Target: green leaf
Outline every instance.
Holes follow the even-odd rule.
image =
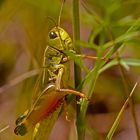
[[[133,66],[140,66],[140,59],[127,58],[123,58],[122,60],[121,58],[121,63],[125,63],[126,65]]]
[[[129,70],[129,66],[140,66],[140,59],[128,58],[121,58],[120,60],[120,64],[127,70]],[[119,64],[119,60],[118,59],[114,59],[102,67],[99,71],[99,74],[112,67]]]
[[[103,45],[103,48],[106,49],[114,45],[115,44],[119,43],[123,43],[131,40],[135,37],[140,35],[140,32],[138,31],[134,31],[136,32],[128,32],[120,36],[114,40],[110,41]]]
[[[102,67],[99,71],[99,74],[108,69],[114,66],[119,64],[118,61],[118,59],[114,59]]]

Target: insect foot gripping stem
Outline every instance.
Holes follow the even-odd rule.
[[[18,135],[24,136],[27,132],[27,130],[25,124],[21,123],[23,124],[18,125],[14,130],[14,132],[17,136]]]

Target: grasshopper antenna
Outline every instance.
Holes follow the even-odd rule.
[[[62,3],[59,15],[58,20],[58,26],[60,26],[61,17],[63,8],[65,1],[66,0],[62,0]]]
[[[58,21],[58,26],[56,23],[54,19],[48,16],[47,18],[53,22],[55,26],[56,27],[60,26],[61,18],[62,12],[64,5],[64,4],[66,0],[62,0],[62,2],[59,14]]]

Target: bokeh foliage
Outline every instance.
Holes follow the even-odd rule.
[[[114,60],[105,65],[105,62],[99,61],[95,63],[86,61],[89,71],[87,76],[85,71],[83,78],[83,89],[91,98],[88,109],[87,114],[92,115],[106,113],[106,114],[118,112],[126,99],[125,88],[122,81],[120,68],[118,58],[125,58],[120,60],[121,64],[124,70],[125,76],[127,80],[127,86],[129,93],[140,74],[140,46],[139,48],[140,40],[140,31],[139,33],[140,25],[140,0],[105,0],[107,1],[99,0],[80,0],[80,21],[81,33],[80,31],[81,41],[75,42],[81,45],[82,53],[86,53],[92,55],[103,56],[107,56],[110,58],[115,58]],[[0,3],[0,74],[0,83],[1,87],[4,85],[8,85],[9,81],[33,69],[41,68],[43,52],[47,43],[47,34],[50,28],[54,26],[53,22],[47,19],[47,16],[52,17],[57,23],[60,8],[61,6],[61,2],[57,0],[52,1],[48,0],[1,0]],[[32,90],[35,83],[36,76],[32,76],[32,77],[20,82],[15,86],[9,88],[0,93],[1,114],[0,119],[0,128],[10,123],[10,128],[2,133],[0,134],[0,138],[7,140],[17,139],[20,140],[28,139],[32,136],[29,134],[24,137],[16,137],[13,132],[15,118],[21,114],[30,106],[32,95]],[[72,16],[71,12],[72,8],[72,1],[67,0],[64,7],[61,19],[61,25],[67,29],[71,37],[72,35]],[[133,98],[135,104],[139,105],[140,97],[139,92],[140,88],[138,87]],[[98,137],[104,139],[108,131],[102,132],[96,129]],[[97,138],[92,131],[91,136],[96,140]],[[89,129],[91,133],[91,129]]]

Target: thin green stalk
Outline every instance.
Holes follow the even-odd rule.
[[[73,24],[73,42],[75,46],[76,53],[80,54],[80,47],[76,42],[80,40],[80,26],[79,11],[79,0],[73,0],[72,6],[73,10],[72,8],[73,16],[72,15],[73,20],[72,18]],[[79,84],[81,80],[81,71],[80,67],[75,64],[75,71],[74,69],[75,73],[75,86],[77,87]]]
[[[134,91],[136,88],[138,84],[138,82],[136,82],[131,91],[124,104],[118,114],[110,130],[109,129],[109,134],[108,132],[107,136],[105,140],[112,140],[112,138],[114,134],[114,133],[118,126],[122,115],[128,104],[134,92]]]
[[[130,107],[133,120],[134,124],[137,137],[137,140],[140,140],[140,136],[138,124],[136,116],[136,114],[133,102],[133,98],[131,98],[129,102]],[[125,91],[126,96],[128,97],[129,95],[128,83],[127,80],[128,82],[126,75],[125,77],[125,73],[123,68],[119,63],[122,78],[123,83]]]
[[[85,133],[86,129],[85,124],[86,110],[87,112],[88,104],[89,102],[85,100],[84,100],[81,102],[80,111],[78,115],[77,121],[78,133],[79,131],[78,135],[79,134],[78,140],[84,140],[85,138]],[[86,95],[88,98],[91,98],[92,95],[94,90],[96,81],[99,75],[98,76],[98,72],[100,68],[102,63],[97,63],[94,69],[92,69],[94,70],[90,72],[90,77],[94,77],[91,79],[90,78],[90,82],[88,79],[89,88],[88,91]],[[85,81],[84,83],[86,83]]]
[[[80,53],[80,45],[79,47],[76,42],[76,45],[75,42],[80,40],[80,28],[79,11],[79,0],[73,0],[73,38],[74,44],[76,47],[76,52],[79,53]],[[88,102],[86,101],[82,101],[84,102],[81,102],[80,106],[79,110],[80,109],[78,113],[77,114],[77,119],[76,123],[77,127],[78,140],[84,140],[85,138],[85,133],[86,129],[85,124],[85,119],[86,111],[88,106]],[[87,97],[91,97],[92,94],[95,86],[96,80],[98,76],[98,71],[100,67],[100,65],[97,65],[96,69],[95,69],[92,77],[94,77],[91,82],[91,84]],[[80,84],[81,80],[81,71],[80,69],[76,64],[75,69],[75,85],[76,87]]]
[[[72,13],[73,29],[73,42],[75,46],[76,53],[80,54],[80,46],[75,42],[80,41],[80,26],[79,11],[79,0],[73,0],[72,3]],[[75,87],[77,88],[81,81],[81,70],[79,66],[75,64],[74,64],[75,80]],[[76,121],[77,129],[78,139],[80,140],[81,138],[81,133],[82,135],[81,128],[83,128],[83,124],[79,124],[79,120]]]

